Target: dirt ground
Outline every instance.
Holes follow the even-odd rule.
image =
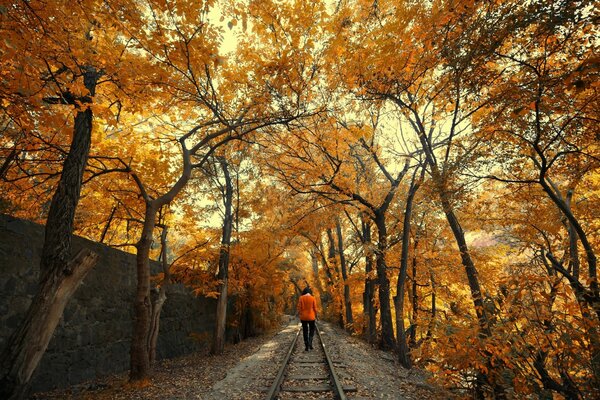
[[[220,356],[212,356],[205,351],[174,359],[161,361],[157,366],[152,380],[142,385],[129,384],[125,373],[90,382],[79,384],[63,390],[36,394],[32,399],[145,399],[152,400],[157,399],[251,400],[263,398],[279,368],[283,351],[288,347],[300,324],[297,320],[289,319],[279,331],[226,347],[224,354]],[[404,369],[394,359],[393,355],[373,348],[362,340],[351,336],[336,326],[321,322],[320,329],[334,363],[341,365],[340,374],[344,384],[355,386],[358,392],[347,395],[349,399],[404,399],[408,400],[451,399],[451,394],[428,383],[422,371]]]

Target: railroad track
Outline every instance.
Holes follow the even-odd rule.
[[[266,400],[309,399],[336,399],[343,400],[347,399],[345,392],[356,391],[355,387],[343,386],[325,345],[318,325],[313,342],[314,350],[304,351],[304,345],[300,329],[295,335],[274,381],[267,394]]]

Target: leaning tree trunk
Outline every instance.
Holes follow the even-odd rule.
[[[391,312],[390,295],[390,284],[387,275],[387,267],[385,259],[385,255],[387,250],[387,232],[384,213],[377,213],[374,220],[378,230],[378,245],[376,256],[376,266],[379,297],[381,330],[380,347],[383,349],[394,349],[395,343]]]
[[[346,261],[344,253],[344,247],[341,224],[338,218],[336,221],[336,228],[338,240],[338,246],[340,259],[340,263],[341,269],[344,288],[344,302],[346,325],[347,327],[351,327],[353,323],[352,307],[351,302],[350,294],[350,290],[348,282],[347,269]]]
[[[214,334],[211,352],[214,354],[220,354],[224,351],[226,322],[227,312],[228,279],[228,272],[230,252],[230,245],[232,229],[232,211],[233,189],[232,182],[227,163],[225,159],[221,157],[220,161],[224,174],[226,182],[225,199],[224,198],[225,208],[225,213],[222,234],[221,246],[219,256],[218,278],[220,282],[219,289],[219,295],[217,305],[215,334]]]
[[[483,297],[479,281],[478,273],[472,258],[465,238],[465,234],[453,209],[448,191],[444,187],[439,171],[436,166],[432,166],[432,174],[435,181],[437,191],[448,223],[452,231],[459,250],[463,266],[465,270],[475,311],[479,322],[479,326],[481,335],[486,337],[490,336],[489,318],[483,303]]]
[[[46,349],[68,301],[87,274],[96,263],[97,256],[89,250],[83,250],[72,259],[71,242],[75,212],[80,196],[84,169],[89,155],[93,116],[91,108],[86,107],[76,112],[73,139],[67,157],[64,162],[58,186],[53,196],[45,228],[45,240],[41,255],[39,288],[21,324],[7,342],[1,358],[0,399],[18,399],[26,396],[31,377]],[[84,84],[93,97],[99,73],[91,68],[84,71]],[[80,101],[90,103],[90,97]]]
[[[411,121],[419,138],[426,162],[430,169],[431,175],[435,190],[440,200],[444,214],[452,231],[460,253],[462,263],[465,270],[475,311],[478,318],[480,333],[483,336],[490,336],[489,320],[485,310],[477,271],[466,242],[464,232],[454,211],[451,200],[451,196],[446,187],[446,179],[441,170],[436,160],[432,146],[427,135],[426,130],[417,112],[413,109],[411,109],[414,119]],[[401,107],[405,106],[401,103],[397,103]],[[447,154],[449,154],[449,148],[447,148]]]

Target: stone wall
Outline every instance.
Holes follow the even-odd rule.
[[[132,328],[133,301],[136,281],[135,256],[79,237],[74,237],[73,242],[74,253],[84,246],[100,254],[99,262],[82,283],[69,303],[33,379],[33,391],[42,391],[77,383],[97,377],[127,370],[129,366],[129,347]],[[0,214],[0,350],[19,323],[36,290],[40,256],[44,233],[43,226]],[[213,331],[215,307],[214,300],[195,297],[190,291],[178,284],[170,288],[162,313],[157,358],[169,358],[189,353],[205,345],[194,339],[190,334],[198,334],[205,337]]]

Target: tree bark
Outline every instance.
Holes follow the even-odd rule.
[[[350,294],[350,290],[348,282],[347,269],[346,261],[344,253],[344,246],[341,225],[339,218],[336,221],[336,228],[338,240],[338,246],[340,258],[340,263],[341,269],[344,288],[344,299],[345,317],[346,327],[351,328],[353,321],[352,308]]]
[[[323,290],[321,281],[319,273],[318,258],[316,252],[319,250],[314,248],[310,250],[311,263],[313,275],[313,278],[315,282],[318,291],[322,294]]]
[[[418,304],[419,298],[418,294],[417,271],[417,258],[416,254],[418,243],[418,236],[415,240],[413,248],[412,267],[412,309],[412,318],[410,330],[409,346],[412,348],[415,348],[417,344],[416,335],[417,337],[418,321],[418,315],[419,311]]]
[[[387,249],[387,232],[384,212],[378,212],[375,216],[375,222],[378,232],[378,239],[376,257],[376,264],[380,311],[381,331],[380,347],[383,349],[393,349],[395,346],[395,339],[392,321],[390,299],[390,284],[387,275],[387,267],[385,257]]]
[[[427,331],[425,336],[427,340],[431,339],[433,332],[433,328],[437,314],[436,296],[436,292],[437,288],[436,286],[435,277],[433,271],[430,266],[429,270],[430,274],[431,290],[432,290],[431,297],[431,315]]]
[[[376,316],[377,312],[375,302],[375,281],[369,276],[373,270],[373,260],[372,253],[370,249],[371,243],[371,223],[363,219],[362,222],[362,238],[365,249],[365,275],[366,273],[363,301],[367,324],[367,339],[369,343],[376,343],[377,337]]]
[[[108,219],[104,227],[99,240],[99,243],[103,243],[107,234],[113,219],[116,211],[118,207],[115,204],[112,209]]]
[[[565,201],[556,193],[548,182],[546,176],[546,172],[544,168],[540,173],[540,183],[543,189],[557,207],[568,220],[570,225],[570,229],[574,230],[583,247],[586,254],[586,258],[588,263],[588,269],[590,285],[590,289],[595,298],[600,298],[600,290],[597,275],[597,259],[593,248],[588,239],[586,234],[578,220],[574,215]],[[596,308],[596,312],[600,320],[600,309]]]
[[[233,217],[232,212],[233,190],[232,180],[229,171],[227,162],[224,158],[220,158],[220,163],[224,173],[226,183],[224,197],[225,212],[223,225],[221,246],[219,256],[218,278],[221,282],[219,286],[219,295],[217,304],[216,321],[216,325],[211,352],[214,354],[220,354],[224,351],[226,322],[227,312],[228,279],[228,271],[230,251],[230,246],[232,230],[232,221]]]
[[[72,294],[94,265],[97,258],[92,252],[81,252],[73,259],[71,243],[75,213],[80,196],[84,170],[87,163],[91,141],[93,114],[91,108],[84,104],[82,108],[78,106],[75,118],[73,137],[69,152],[65,160],[58,185],[52,199],[45,228],[45,236],[40,265],[39,288],[21,324],[8,341],[2,355],[0,378],[0,398],[16,399],[26,397],[30,379],[46,349],[64,309]],[[84,85],[93,97],[100,73],[93,68],[84,67]],[[86,97],[81,103],[89,103],[91,97]]]
[[[130,371],[129,380],[134,381],[146,379],[151,372],[150,355],[148,344],[150,335],[151,325],[150,270],[149,260],[154,228],[156,224],[157,214],[160,208],[170,203],[185,186],[191,177],[192,167],[190,153],[185,144],[185,140],[188,134],[178,140],[182,148],[183,168],[181,175],[169,191],[156,199],[152,199],[148,194],[143,183],[137,175],[131,173],[140,191],[145,203],[145,210],[144,223],[139,241],[136,245],[137,252],[136,257],[137,287],[134,302],[134,313],[132,339],[130,349]]]
[[[152,300],[150,331],[148,344],[149,354],[149,360],[151,368],[155,364],[156,356],[157,343],[160,327],[160,317],[162,310],[162,308],[167,298],[166,291],[171,282],[170,267],[168,263],[168,251],[167,238],[168,230],[167,226],[163,226],[161,236],[161,264],[163,272],[163,279],[158,290],[156,298]]]
[[[333,233],[331,228],[327,228],[326,233],[328,241],[328,261],[327,265],[331,267],[330,275],[332,278],[331,292],[333,293],[333,303],[338,324],[342,329],[344,326],[344,318],[342,301],[339,294],[339,276],[338,261],[336,257],[336,247]]]
[[[568,221],[569,248],[569,268],[573,276],[577,279],[579,279],[579,275],[580,265],[578,249],[578,238],[576,230],[571,221]],[[569,190],[567,194],[566,203],[567,208],[571,211],[571,203],[573,194],[573,190]]]
[[[490,335],[489,319],[484,304],[478,277],[478,273],[470,254],[465,238],[464,232],[451,206],[446,194],[441,192],[443,209],[456,241],[460,252],[462,263],[465,269],[473,303],[478,320],[481,333],[486,336]]]
[[[430,140],[427,135],[426,130],[421,119],[416,110],[408,107],[408,110],[412,113],[413,117],[410,121],[419,138],[426,162],[430,169],[431,175],[435,190],[440,200],[444,213],[455,238],[460,254],[462,263],[466,273],[469,285],[471,296],[479,323],[480,331],[483,336],[490,336],[489,320],[483,303],[483,299],[479,283],[477,270],[472,259],[466,242],[464,233],[458,219],[455,214],[451,201],[451,196],[446,187],[446,178],[440,169],[435,156]],[[405,109],[407,105],[397,99],[393,99],[397,105]],[[450,148],[446,148],[446,154],[449,154]],[[452,132],[455,127],[451,127]]]
[[[15,145],[12,149],[8,156],[6,157],[4,161],[0,167],[0,179],[4,179],[10,168],[10,167],[13,162],[17,157],[19,155],[19,151],[17,149],[17,145]]]
[[[404,305],[405,289],[408,266],[408,258],[410,237],[411,221],[414,198],[420,184],[416,179],[416,174],[413,177],[406,201],[403,225],[402,242],[400,262],[400,270],[397,282],[395,302],[396,319],[397,339],[397,346],[399,361],[404,367],[410,369],[412,365],[410,354],[406,338],[404,323]]]
[[[562,265],[550,252],[545,255],[551,262],[554,269],[559,272],[568,279],[576,298],[586,327],[586,335],[589,342],[590,362],[595,381],[600,385],[600,334],[597,329],[598,323],[590,309],[595,310],[600,309],[600,298],[594,296],[593,292],[585,287],[562,267]]]
[[[146,209],[143,229],[140,239],[137,244],[136,268],[137,272],[137,282],[136,295],[134,303],[134,315],[132,339],[130,353],[130,379],[132,381],[145,379],[151,371],[150,358],[147,346],[150,332],[151,310],[150,287],[150,269],[149,260],[156,215],[158,211],[155,207],[153,202],[146,202]]]

